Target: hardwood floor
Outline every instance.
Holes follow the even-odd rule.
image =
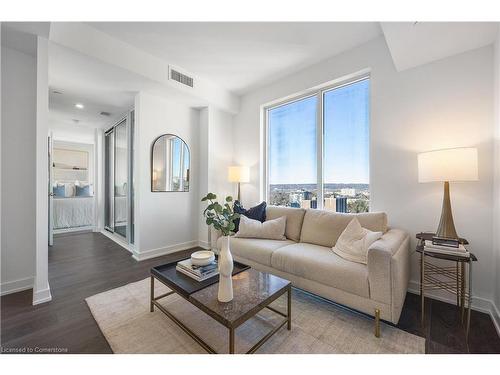
[[[32,307],[32,291],[25,291],[1,297],[1,329],[0,342],[4,352],[9,348],[22,348],[35,351],[48,348],[60,352],[81,353],[112,353],[111,349],[94,320],[84,300],[86,297],[142,279],[148,276],[151,267],[188,256],[193,250],[188,250],[165,256],[139,262],[135,261],[127,251],[103,235],[89,232],[78,234],[69,234],[57,237],[53,246],[49,251],[49,276],[53,301]],[[426,353],[500,353],[500,341],[489,315],[473,311],[471,318],[471,332],[468,344],[465,343],[463,330],[459,323],[456,306],[429,299],[427,306],[427,319],[425,331],[420,328],[420,307],[419,296],[408,293],[398,327],[412,333],[426,337]]]

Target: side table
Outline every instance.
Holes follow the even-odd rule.
[[[419,239],[416,250],[420,255],[420,284],[421,306],[421,322],[423,327],[424,323],[425,290],[444,290],[452,294],[456,295],[457,306],[461,311],[461,321],[463,325],[465,314],[465,306],[467,305],[466,337],[468,340],[470,325],[470,320],[472,297],[472,263],[478,260],[472,252],[468,258],[454,255],[441,254],[425,252],[423,244],[425,240],[431,240],[435,233],[418,233],[415,238]],[[426,257],[450,261],[456,264],[453,266],[445,267],[434,264],[426,260]],[[468,245],[468,241],[464,239],[460,239],[461,244]],[[465,266],[467,263],[467,273]]]

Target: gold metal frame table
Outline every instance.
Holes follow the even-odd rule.
[[[427,240],[431,240],[435,233],[420,233],[415,236],[419,240],[416,250],[420,255],[420,285],[421,307],[421,322],[423,327],[425,324],[425,290],[444,290],[456,296],[457,307],[462,311],[460,317],[462,325],[464,323],[466,304],[467,306],[466,335],[467,340],[469,336],[471,307],[473,297],[472,294],[472,263],[478,260],[472,252],[469,257],[464,257],[453,255],[433,253],[424,251],[423,241]],[[426,257],[454,262],[454,266],[439,266],[426,260]],[[460,239],[461,244],[468,245],[467,239]],[[465,266],[467,263],[467,273]]]
[[[175,270],[175,264],[169,264],[157,267],[151,268],[151,284],[150,311],[153,312],[155,306],[166,315],[201,346],[208,352],[215,354],[215,350],[198,335],[157,301],[176,293],[224,326],[229,329],[229,354],[235,354],[235,330],[241,325],[256,315],[260,311],[265,308],[285,318],[246,352],[252,354],[282,327],[286,324],[288,330],[291,330],[291,282],[273,275],[257,271],[239,263],[235,262],[235,268],[240,271],[233,275],[233,289],[234,297],[232,301],[224,303],[218,301],[217,297],[218,291],[218,276],[214,276],[215,279],[198,288],[193,279]],[[286,293],[287,295],[287,313],[282,312],[268,305]],[[173,290],[157,297],[154,293],[154,284],[155,279]]]

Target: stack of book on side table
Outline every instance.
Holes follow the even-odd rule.
[[[441,245],[433,243],[433,241],[429,240],[424,240],[424,251],[428,253],[442,254],[449,255],[457,256],[467,258],[471,255],[464,246],[463,244],[458,244],[458,247],[452,246]]]
[[[203,281],[218,274],[218,267],[217,260],[215,260],[211,263],[205,266],[197,266],[192,264],[191,259],[186,259],[177,263],[176,270],[198,281]]]

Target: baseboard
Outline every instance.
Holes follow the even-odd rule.
[[[42,291],[33,292],[33,305],[36,305],[48,302],[52,300],[52,297],[50,292],[50,288],[46,288],[48,289],[40,290]]]
[[[74,227],[68,228],[54,229],[53,232],[54,235],[59,234],[75,232],[91,231],[95,231],[95,227],[93,226],[83,226],[79,227]]]
[[[126,240],[124,240],[119,236],[106,230],[107,229],[103,229],[100,233],[107,237],[131,253],[134,254],[134,249],[132,245],[128,244]]]
[[[492,300],[486,299],[482,297],[473,297],[472,304],[472,309],[481,312],[486,313],[490,315],[497,331],[498,335],[500,336],[500,313],[498,308]],[[425,295],[430,298],[444,302],[452,304],[456,304],[456,299],[451,297],[446,297],[431,291],[430,292],[426,291]],[[420,295],[420,289],[419,282],[412,280],[410,280],[408,287],[408,292],[415,294]]]
[[[170,254],[175,252],[185,250],[199,246],[199,241],[195,239],[194,241],[190,241],[183,243],[172,245],[165,247],[148,250],[139,252],[140,251],[134,251],[133,258],[140,261],[157,257],[164,255]]]
[[[198,246],[208,250],[209,248],[210,250],[210,246],[208,241],[204,241],[200,240],[198,242]]]
[[[29,278],[25,278],[11,281],[2,283],[0,285],[0,295],[2,296],[22,291],[30,289],[32,289],[34,284],[34,277],[27,277]]]
[[[494,303],[493,306],[492,314],[491,314],[493,322],[500,337],[500,311],[498,307]]]

